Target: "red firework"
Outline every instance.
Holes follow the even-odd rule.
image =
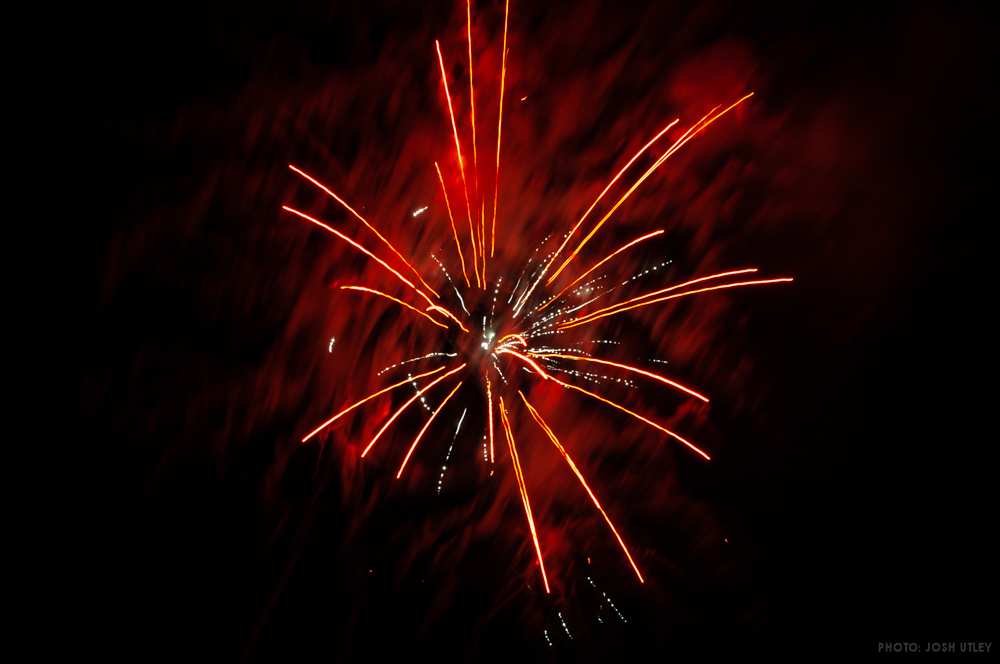
[[[623,413],[664,434],[707,461],[711,456],[696,444],[656,420],[614,400],[556,376],[589,377],[573,366],[592,364],[648,379],[687,398],[709,402],[701,391],[649,369],[594,356],[580,347],[587,336],[574,339],[569,335],[591,332],[605,320],[639,308],[727,289],[792,282],[790,277],[746,278],[759,270],[753,266],[699,276],[622,300],[613,300],[621,285],[607,289],[581,303],[567,300],[593,291],[584,280],[600,268],[613,269],[617,256],[664,232],[661,228],[631,240],[589,265],[582,265],[581,250],[604,228],[614,221],[615,213],[646,180],[659,171],[674,154],[752,96],[752,91],[724,106],[716,106],[677,135],[639,176],[635,176],[631,167],[681,123],[678,117],[661,128],[621,167],[549,254],[533,265],[534,258],[518,272],[502,255],[496,260],[496,236],[506,232],[500,201],[500,183],[509,1],[505,7],[497,115],[495,163],[479,163],[473,71],[472,8],[469,0],[466,8],[469,72],[469,112],[472,161],[468,172],[441,45],[435,40],[435,52],[452,132],[460,195],[451,197],[439,161],[432,161],[448,215],[450,239],[463,280],[456,284],[442,267],[447,283],[435,290],[402,251],[334,190],[304,170],[290,163],[289,168],[335,201],[374,236],[368,247],[325,221],[285,204],[284,210],[329,232],[375,262],[403,285],[410,302],[366,285],[342,285],[339,289],[386,300],[407,310],[416,324],[434,326],[437,342],[424,354],[393,365],[416,363],[422,371],[388,385],[381,385],[365,397],[344,406],[301,438],[306,444],[346,416],[360,414],[363,405],[410,384],[415,392],[389,416],[360,452],[364,459],[393,424],[419,399],[431,412],[408,446],[395,477],[399,479],[417,453],[420,442],[441,412],[463,401],[454,398],[466,382],[480,384],[482,397],[465,398],[464,405],[484,408],[484,451],[491,467],[498,462],[495,422],[499,421],[545,592],[552,592],[518,447],[511,421],[519,408],[537,425],[537,440],[549,440],[600,514],[640,583],[645,580],[632,552],[563,443],[524,391],[537,382],[558,386],[569,399],[586,398]],[[584,231],[591,214],[614,189],[621,192],[604,214]],[[426,403],[426,396],[434,392],[444,395],[432,410]],[[481,165],[494,175],[492,191],[481,176]],[[450,364],[424,365],[441,357],[453,358]],[[561,347],[549,345],[552,335],[563,339]],[[627,188],[619,181],[634,178]]]

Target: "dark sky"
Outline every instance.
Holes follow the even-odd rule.
[[[198,7],[136,5],[113,17],[131,29],[94,32],[92,48],[102,56],[95,92],[105,105],[103,181],[115,184],[110,212],[92,220],[99,246],[81,406],[116,453],[108,584],[95,599],[113,604],[114,643],[128,659],[174,657],[228,661],[370,660],[390,655],[458,660],[511,656],[583,659],[745,653],[870,655],[879,640],[994,639],[986,608],[995,603],[995,472],[991,413],[988,247],[984,232],[995,216],[985,169],[994,93],[987,17],[962,3],[881,5],[829,3],[513,3],[511,58],[526,64],[511,88],[543,109],[510,139],[530,144],[537,130],[590,165],[600,161],[582,143],[600,144],[602,120],[624,114],[637,97],[650,94],[656,109],[751,85],[759,94],[754,114],[706,148],[733,152],[751,183],[742,227],[710,226],[727,265],[753,259],[797,276],[797,289],[726,309],[740,324],[714,323],[708,338],[754,359],[748,374],[724,383],[714,368],[697,375],[733,391],[759,384],[759,398],[712,413],[713,440],[739,440],[708,470],[680,461],[671,476],[685,505],[661,523],[637,516],[630,525],[664,554],[655,590],[638,591],[623,574],[606,576],[606,586],[632,619],[628,625],[583,628],[594,600],[575,594],[571,609],[577,638],[547,650],[542,634],[557,607],[497,579],[517,550],[476,538],[455,558],[416,553],[404,572],[366,575],[367,567],[390,570],[421,532],[421,518],[448,513],[427,498],[365,493],[378,477],[352,477],[336,453],[294,450],[309,399],[318,399],[325,384],[300,378],[314,366],[301,344],[323,340],[322,317],[294,295],[333,275],[324,247],[274,212],[296,190],[284,164],[309,159],[368,193],[394,190],[392,164],[424,159],[422,136],[441,129],[430,44],[464,25],[464,10],[449,3],[373,2],[346,4],[332,2],[216,3]],[[728,192],[727,160],[695,162],[691,212],[670,209],[671,219],[693,224],[714,214],[713,192]],[[716,260],[694,226],[679,230],[693,267]],[[478,3],[484,39],[494,40],[502,4]],[[604,98],[590,114],[580,106],[589,72]],[[360,176],[372,149],[381,149],[386,170]],[[575,169],[559,161],[547,175],[549,191]],[[725,534],[728,549],[703,545]],[[564,131],[568,113],[583,128]],[[366,519],[356,519],[351,506],[364,504]],[[434,137],[448,149],[446,127]]]

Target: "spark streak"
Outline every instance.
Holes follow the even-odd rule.
[[[706,120],[708,116],[704,117],[690,129],[667,150],[619,200],[615,205],[595,226],[566,259],[549,281],[550,284],[578,254],[585,244],[589,241],[625,200],[654,172],[671,156],[684,145],[703,131],[714,122],[754,94],[751,92],[738,100],[722,111]]]
[[[679,118],[669,123],[664,127],[660,131],[638,151],[633,156],[606,186],[580,218],[568,234],[561,245],[556,251],[546,268],[548,269],[562,251],[583,222],[594,208],[611,188],[622,176],[635,161],[644,153],[661,137],[671,128],[679,122]],[[547,284],[551,284],[556,279],[563,268],[562,267],[548,279]]]
[[[744,274],[756,273],[759,268],[745,268],[741,269],[733,270],[713,274],[691,280],[637,296],[623,302],[620,302],[584,315],[580,319],[589,317],[591,315],[605,312],[648,299],[692,285],[706,281]]]
[[[406,455],[396,475],[396,479],[400,479],[407,463],[424,434],[438,414],[461,386],[464,381],[459,382],[432,413],[415,438]]]
[[[444,181],[438,164],[435,160],[434,164],[441,186],[455,242],[456,248],[460,261],[462,271],[466,284],[467,288],[471,287],[467,274],[464,257],[457,234],[457,230],[454,221]]]
[[[447,82],[447,78],[439,41],[435,39],[435,44],[439,61],[443,87],[445,91],[453,132],[457,156],[465,198],[469,226],[473,248],[473,265],[477,283],[477,287],[481,287],[478,269],[478,260],[476,256],[476,236],[471,216],[471,210],[460,142],[449,90]]]
[[[707,460],[711,460],[710,456],[705,452],[678,434],[657,423],[634,412],[615,402],[577,386],[562,381],[549,375],[549,379],[566,388],[578,391],[590,397],[601,401],[644,422],[649,425],[667,434],[682,443]]]
[[[487,392],[488,414],[489,446],[489,460],[492,465],[494,462],[494,430],[493,407],[493,401],[491,387],[491,382],[488,376],[485,377]]]
[[[506,0],[505,5],[504,32],[502,50],[498,121],[497,142],[495,188],[493,200],[493,214],[491,228],[491,243],[490,256],[493,257],[495,246],[496,216],[499,186],[500,158],[501,135],[502,131],[503,104],[505,77],[505,67],[507,51],[507,32],[509,9],[509,0]]]
[[[618,542],[640,582],[644,584],[644,579],[625,543],[610,518],[604,510],[596,496],[590,488],[582,474],[556,436],[548,426],[542,417],[519,389],[518,392],[533,418],[546,434],[561,454],[584,488],[594,504],[605,520]]]
[[[602,364],[619,368],[646,376],[652,378],[686,393],[707,403],[710,400],[705,396],[694,390],[658,374],[654,373],[632,366],[611,361],[591,357],[547,352],[537,353],[529,351],[532,357],[551,357]]]
[[[438,297],[438,293],[430,286],[426,282],[412,264],[404,258],[402,254],[373,226],[361,215],[345,201],[323,184],[304,171],[291,164],[288,164],[289,169],[305,178],[333,198],[357,218],[383,242],[414,274],[424,287]]]
[[[738,282],[714,286],[688,291],[644,301],[622,308],[618,308],[612,311],[598,315],[594,314],[578,320],[565,323],[560,325],[560,329],[567,329],[592,322],[598,319],[618,314],[630,310],[678,298],[701,293],[732,288],[756,285],[765,285],[779,283],[787,283],[795,280],[790,277]]]
[[[404,283],[427,301],[429,305],[436,306],[433,300],[419,289],[410,281],[397,271],[364,247],[350,238],[323,222],[317,219],[284,204],[281,208],[292,213],[330,232],[344,240],[363,253],[373,259],[388,270]]]
[[[422,316],[439,327],[447,330],[447,326],[441,323],[423,311],[399,299],[380,291],[366,287],[353,285],[347,286],[340,286],[339,290],[350,290],[370,293],[390,300]],[[440,310],[448,314],[447,310],[440,307],[434,307],[435,310]]]
[[[510,453],[527,520],[533,541],[546,594],[551,593],[547,577],[542,554],[533,519],[530,503],[522,470],[513,435],[502,397],[500,397],[500,409],[501,419],[507,439]]]
[[[363,459],[380,437],[391,425],[409,406],[426,392],[442,380],[462,369],[467,366],[465,363],[440,376],[430,383],[420,389],[396,411],[375,435],[360,455]],[[412,378],[406,381],[411,382]]]
[[[550,376],[533,360],[529,357],[509,348],[503,348],[501,349],[497,349],[496,354],[509,354],[519,358],[530,366],[543,377],[542,378],[547,380]]]
[[[534,312],[539,313],[561,297],[565,292],[581,281],[587,276],[618,254],[648,239],[661,235],[665,232],[662,228],[639,237],[623,245],[594,265],[571,282],[555,295],[551,297],[544,303],[537,308]]]
[[[343,409],[302,438],[301,442],[305,443],[345,414],[362,405],[368,401],[405,384],[411,383],[417,379],[432,375],[445,369],[444,365],[436,369],[405,379],[378,391],[358,401]]]
[[[469,329],[465,327],[457,317],[449,311],[439,305],[433,305],[429,307],[428,306],[427,310],[439,311],[457,323],[464,333],[469,333]]]

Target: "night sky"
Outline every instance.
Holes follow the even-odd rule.
[[[412,208],[429,204],[434,224],[406,242],[430,274],[430,251],[454,260],[432,161],[452,167],[453,146],[432,44],[440,37],[461,95],[467,82],[464,3],[318,1],[132,7],[100,14],[90,48],[101,57],[93,93],[103,109],[97,168],[109,206],[81,213],[99,245],[86,328],[81,410],[112,459],[106,550],[93,597],[96,613],[110,609],[102,649],[132,660],[377,661],[388,656],[453,661],[509,658],[602,661],[642,656],[876,654],[879,640],[993,640],[995,629],[995,468],[988,245],[985,231],[995,219],[985,163],[993,119],[989,21],[971,6],[723,3],[512,2],[504,136],[502,257],[519,268],[549,232],[562,232],[632,151],[673,116],[688,124],[710,107],[754,90],[752,102],[688,147],[663,181],[654,180],[599,247],[608,250],[654,227],[666,228],[665,239],[631,259],[636,271],[666,256],[679,276],[748,263],[797,278],[793,287],[741,292],[615,326],[645,356],[669,357],[672,371],[713,392],[711,413],[654,401],[714,452],[707,465],[620,419],[595,424],[593,408],[558,413],[560,426],[584,428],[602,443],[580,451],[644,565],[648,583],[639,586],[587,502],[538,497],[559,593],[543,598],[519,507],[477,471],[477,437],[459,444],[443,497],[435,496],[436,471],[450,436],[447,419],[406,483],[391,484],[397,458],[357,462],[357,442],[379,422],[347,425],[314,446],[297,444],[305,431],[374,380],[373,370],[413,354],[420,337],[398,318],[331,295],[330,287],[369,274],[366,262],[279,210],[287,202],[341,224],[346,217],[286,169],[298,162],[385,222],[393,238],[413,231]],[[493,109],[503,3],[475,3],[477,105]],[[566,493],[571,482],[533,456],[539,492]],[[590,576],[629,620],[616,620],[585,579]],[[573,639],[561,631],[556,611],[566,617]],[[550,411],[562,402],[537,394]]]

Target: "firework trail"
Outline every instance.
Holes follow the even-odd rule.
[[[430,413],[403,454],[395,479],[420,457],[419,444],[444,411],[461,413],[436,484],[439,493],[456,438],[470,409],[482,409],[484,459],[491,469],[509,461],[523,508],[525,524],[545,593],[552,593],[542,540],[525,477],[532,472],[521,449],[550,442],[605,523],[639,583],[645,583],[640,564],[572,456],[573,437],[550,426],[545,413],[528,398],[533,389],[558,390],[560,399],[589,401],[635,419],[708,462],[710,454],[688,438],[657,421],[656,414],[575,384],[576,377],[589,381],[593,389],[611,382],[635,388],[638,395],[660,388],[704,404],[710,400],[703,392],[657,370],[600,356],[602,345],[628,351],[628,344],[602,323],[634,310],[725,290],[788,283],[791,277],[746,278],[760,269],[749,267],[699,275],[623,299],[615,296],[637,280],[647,278],[668,260],[601,291],[602,284],[617,283],[616,257],[664,234],[663,228],[644,233],[594,261],[581,253],[591,240],[624,213],[619,211],[642,184],[658,173],[674,154],[751,98],[752,91],[724,106],[719,104],[685,127],[680,117],[664,123],[618,170],[569,228],[555,228],[521,267],[496,248],[497,233],[509,232],[499,200],[505,89],[507,75],[509,2],[505,4],[502,49],[499,59],[495,162],[478,161],[478,139],[491,128],[476,119],[471,0],[467,0],[465,35],[467,39],[469,108],[471,163],[466,161],[452,91],[462,87],[449,83],[447,57],[436,39],[433,54],[439,71],[457,172],[447,172],[446,152],[432,161],[448,221],[441,224],[441,252],[455,251],[450,260],[445,253],[432,256],[448,282],[432,287],[410,259],[370,221],[330,186],[294,164],[288,168],[338,204],[349,216],[327,221],[285,204],[283,210],[329,233],[379,265],[405,287],[400,298],[368,285],[340,285],[336,290],[394,307],[426,329],[428,342],[421,355],[389,365],[372,376],[345,376],[354,383],[371,384],[369,394],[342,407],[300,439],[308,443],[348,416],[365,417],[362,407],[409,384],[414,392],[384,421],[359,454],[363,459],[418,399]],[[460,186],[467,224],[455,220],[448,184]],[[515,437],[515,424],[522,419],[535,423],[528,436]],[[489,202],[480,176],[482,167],[494,178]],[[408,371],[401,381],[380,378],[405,365]],[[370,237],[352,236],[351,220],[362,224]],[[378,454],[394,455],[400,452],[384,444]],[[601,217],[583,234],[592,213]],[[445,262],[463,279],[453,282]],[[562,629],[572,639],[569,629],[559,613]],[[425,217],[427,205],[411,215]],[[636,164],[643,161],[649,164],[637,174]],[[555,235],[556,247],[543,249]],[[581,348],[594,343],[593,352]],[[433,409],[427,399],[438,400]]]

